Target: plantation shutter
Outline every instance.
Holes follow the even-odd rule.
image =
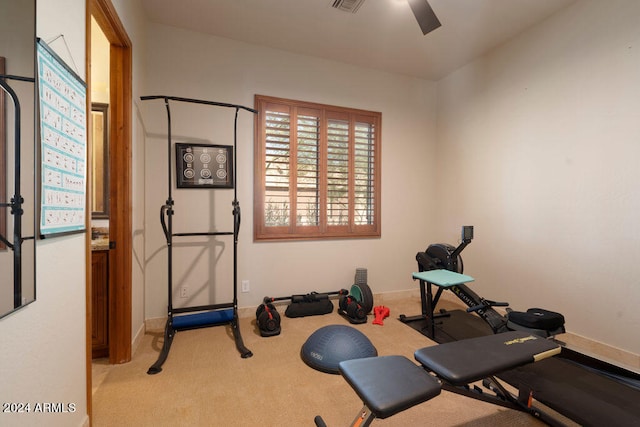
[[[361,121],[356,121],[355,126],[354,149],[354,225],[372,225],[376,219],[375,215],[376,179],[376,156],[378,155],[375,151],[376,126],[373,123]]]
[[[291,169],[290,165],[291,151],[291,142],[290,138],[291,126],[289,109],[284,109],[279,106],[269,105],[265,115],[265,137],[264,160],[265,181],[264,206],[264,223],[267,227],[286,226],[290,225],[291,205],[290,189],[291,181]]]
[[[339,118],[329,119],[327,125],[327,204],[326,213],[328,226],[345,225],[349,225],[349,122],[348,118]]]
[[[297,126],[296,169],[296,225],[302,227],[319,226],[320,220],[320,158],[319,154],[320,144],[320,115],[318,111],[307,109],[298,109],[296,117]]]
[[[259,112],[256,123],[254,198],[254,238],[258,240],[376,237],[380,237],[380,113],[267,97],[256,95],[256,108]]]

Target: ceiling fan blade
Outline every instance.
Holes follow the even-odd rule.
[[[417,20],[424,35],[432,31],[441,26],[441,24],[427,0],[408,0],[410,6]]]

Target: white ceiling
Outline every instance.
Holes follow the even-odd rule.
[[[424,36],[406,0],[366,0],[356,14],[340,11],[331,7],[332,0],[142,0],[148,17],[153,22],[279,49],[430,80],[437,80],[562,9],[576,0],[428,0],[443,26]]]

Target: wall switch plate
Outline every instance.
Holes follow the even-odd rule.
[[[241,285],[241,290],[243,293],[247,293],[250,292],[250,284],[249,280],[242,280]]]

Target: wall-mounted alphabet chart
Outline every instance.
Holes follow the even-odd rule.
[[[42,41],[38,39],[37,56],[40,118],[41,162],[41,188],[40,233],[42,237],[54,234],[85,231],[86,193],[87,138],[86,83],[73,71]]]

